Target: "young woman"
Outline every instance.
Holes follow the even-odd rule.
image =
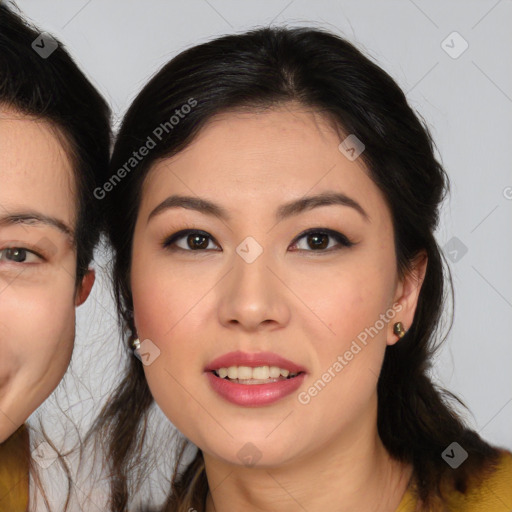
[[[99,441],[105,438],[112,511],[132,510],[146,470],[156,462],[144,450],[153,443],[147,427],[153,400],[184,436],[166,499],[157,510],[222,512],[228,510],[290,511],[501,510],[512,505],[512,454],[489,445],[463,423],[443,393],[434,386],[427,373],[438,338],[446,286],[442,255],[434,236],[440,204],[448,188],[448,177],[434,156],[431,135],[408,105],[405,96],[390,76],[345,40],[317,29],[264,28],[243,34],[222,37],[183,52],[166,65],[140,92],[124,118],[111,161],[111,179],[96,193],[108,202],[109,237],[115,251],[114,278],[119,311],[126,330],[126,347],[134,345],[137,357],[129,356],[125,377],[95,425]],[[183,461],[186,446],[198,447],[191,461]],[[173,456],[168,446],[158,444],[160,455]]]
[[[94,283],[94,271],[88,268],[99,234],[101,216],[93,191],[104,179],[108,165],[110,134],[108,106],[58,41],[32,27],[4,5],[0,5],[0,350],[0,511],[26,511],[29,497],[28,488],[30,466],[37,467],[30,455],[28,430],[24,425],[25,420],[48,396],[62,379],[70,360],[75,332],[75,308],[85,301]]]

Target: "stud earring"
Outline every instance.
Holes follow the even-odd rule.
[[[400,338],[404,338],[403,337],[406,333],[406,332],[402,323],[403,322],[396,322],[393,327],[393,331],[395,335],[396,335]]]
[[[139,350],[141,346],[140,341],[138,338],[134,340],[133,339],[132,346],[135,350]]]

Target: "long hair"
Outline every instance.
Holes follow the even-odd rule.
[[[94,189],[103,182],[107,173],[111,143],[110,109],[104,99],[78,67],[59,40],[53,38],[51,54],[43,56],[35,51],[33,43],[50,48],[50,40],[47,35],[46,43],[42,43],[40,38],[41,30],[31,24],[4,4],[0,4],[0,107],[4,106],[15,110],[22,114],[48,122],[61,142],[71,162],[76,186],[76,221],[74,241],[77,257],[77,265],[75,285],[79,286],[93,256],[94,249],[100,238],[102,216],[99,206],[93,195]],[[30,470],[35,482],[40,482],[30,457],[11,458],[9,467],[1,467],[7,464],[7,459],[2,457],[2,447],[0,444],[0,473]],[[28,453],[24,446],[28,441],[28,430],[23,427],[9,445],[10,453]],[[59,457],[69,478],[69,469],[65,466],[64,459]],[[13,442],[21,445],[13,448]]]
[[[361,156],[373,180],[384,196],[392,214],[398,274],[403,277],[420,251],[424,250],[429,258],[412,326],[400,343],[387,347],[378,384],[378,431],[384,445],[392,457],[412,464],[418,497],[426,504],[441,498],[443,481],[462,492],[467,491],[471,475],[481,476],[495,465],[499,453],[466,426],[456,411],[457,398],[434,385],[428,375],[432,357],[440,342],[440,327],[449,288],[453,294],[451,278],[434,234],[439,218],[439,207],[449,188],[448,176],[434,154],[435,147],[427,126],[410,107],[403,92],[390,76],[345,39],[321,29],[276,27],[256,29],[242,34],[224,36],[186,50],[167,63],[139,93],[125,116],[113,151],[109,184],[99,192],[105,207],[109,238],[114,251],[113,272],[115,295],[127,351],[135,333],[132,296],[129,282],[133,234],[144,180],[153,163],[176,154],[188,146],[208,120],[217,114],[238,109],[265,109],[293,101],[324,114],[346,134],[355,134],[366,146]],[[142,367],[135,357],[128,356],[124,377],[92,429],[100,439],[105,439],[111,485],[111,511],[125,510],[134,493],[129,483],[135,470],[142,471],[148,461],[143,453],[148,414],[153,401]],[[187,441],[178,454],[167,499],[160,509],[172,511],[203,510],[208,486],[201,449],[183,471],[178,470]],[[468,460],[457,469],[450,469],[440,454],[455,440],[470,454]],[[159,135],[157,145],[133,169],[126,165],[133,153],[155,134]],[[187,113],[177,120],[176,109]]]

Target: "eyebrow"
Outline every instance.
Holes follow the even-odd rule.
[[[23,212],[9,213],[3,216],[0,216],[0,227],[18,224],[34,226],[35,225],[46,225],[55,228],[72,239],[74,239],[73,230],[62,221],[55,217],[46,215],[39,212],[29,211],[31,212]]]
[[[336,205],[351,207],[361,214],[365,221],[370,222],[370,217],[358,202],[343,193],[331,192],[324,192],[316,195],[308,196],[283,204],[277,210],[275,214],[276,220],[280,221],[294,215],[297,215],[307,210],[323,206]],[[154,208],[149,215],[147,222],[157,215],[169,209],[181,207],[198,211],[202,213],[216,217],[222,220],[230,220],[230,216],[224,208],[208,200],[196,197],[177,195],[171,195]]]

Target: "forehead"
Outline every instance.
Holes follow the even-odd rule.
[[[203,197],[217,198],[234,210],[252,200],[266,208],[271,203],[280,203],[287,200],[327,190],[340,191],[357,198],[358,202],[365,203],[368,210],[386,208],[384,199],[360,158],[350,162],[338,148],[345,136],[328,117],[318,112],[292,106],[262,111],[228,112],[215,116],[206,124],[188,147],[173,157],[162,160],[153,165],[144,185],[143,204],[154,203],[173,193],[193,193]]]
[[[63,140],[56,128],[46,121],[25,116],[9,108],[0,106],[0,180],[2,184],[0,191],[0,204],[4,209],[19,208],[36,208],[47,215],[57,216],[67,223],[71,223],[75,215],[75,191],[72,166],[63,145]]]

